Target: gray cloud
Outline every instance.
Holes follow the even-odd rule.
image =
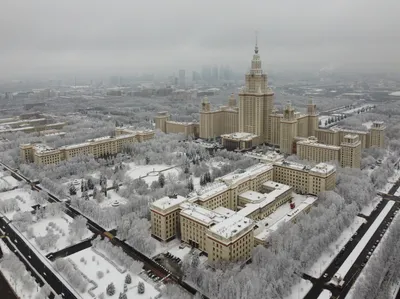
[[[398,16],[400,0],[340,0],[332,1],[310,0],[251,0],[247,1],[207,0],[200,1],[176,0],[164,0],[144,1],[130,0],[108,1],[103,0],[67,1],[42,0],[36,1],[0,0],[0,41],[0,65],[4,74],[12,74],[86,71],[133,70],[137,71],[152,70],[176,70],[180,68],[194,68],[204,64],[228,64],[239,70],[248,67],[254,45],[254,30],[258,28],[260,52],[265,66],[305,67],[332,64],[349,68],[380,69],[397,70],[400,65],[398,54],[400,50],[400,22]]]

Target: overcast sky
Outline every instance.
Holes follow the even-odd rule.
[[[227,64],[237,71],[249,66],[254,46],[254,31],[258,28],[260,53],[264,64],[264,69],[286,67],[320,67],[331,65],[337,67],[400,70],[400,0],[248,0],[244,1],[222,0],[146,0],[107,0],[0,0],[0,68],[2,74],[15,75],[37,73],[91,72],[108,73],[166,70],[175,71],[183,67],[189,71],[205,64]]]

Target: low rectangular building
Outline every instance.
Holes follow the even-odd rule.
[[[221,135],[222,141],[222,145],[228,150],[247,150],[252,148],[260,144],[260,140],[259,136],[251,133],[241,132],[235,132],[237,133],[225,134]]]

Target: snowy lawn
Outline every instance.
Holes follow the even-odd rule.
[[[0,190],[10,190],[19,186],[20,186],[20,182],[10,175],[3,172],[0,172]]]
[[[395,202],[390,200],[386,205],[373,223],[356,246],[342,265],[335,274],[339,275],[340,277],[344,278],[354,263],[373,235],[389,212],[393,206]]]
[[[126,164],[128,165],[128,169],[126,173],[127,176],[134,180],[134,179],[143,178],[146,180],[145,176],[149,175],[149,180],[151,181],[145,181],[148,183],[158,179],[158,175],[161,170],[163,172],[166,177],[167,175],[167,171],[162,170],[166,170],[167,169],[172,168],[171,170],[175,169],[173,165],[158,164],[150,165],[138,165],[133,162]]]
[[[0,247],[4,255],[0,262],[0,270],[15,292],[19,298],[24,299],[30,299],[35,297],[40,289],[40,284],[39,286],[32,275],[27,271],[25,267],[19,259],[12,253],[4,242],[0,239]],[[11,264],[5,265],[8,263],[13,263]],[[18,269],[17,268],[21,270],[15,271]]]
[[[332,293],[328,290],[324,289],[319,296],[318,299],[330,299],[332,295]]]
[[[116,191],[112,190],[108,190],[110,191],[107,191],[107,197],[105,197],[104,201],[103,201],[100,203],[99,204],[101,208],[114,206],[112,204],[118,202],[118,205],[127,203],[127,199],[119,195]],[[93,200],[92,197],[91,200]]]
[[[70,259],[79,267],[80,271],[84,273],[89,279],[95,281],[98,285],[98,287],[92,291],[98,299],[103,292],[106,298],[118,298],[119,294],[124,291],[124,285],[125,277],[130,272],[121,273],[108,261],[94,252],[90,247],[86,249],[78,252],[68,257]],[[132,282],[127,285],[128,289],[126,293],[127,298],[147,299],[154,298],[160,293],[155,288],[137,275],[131,272]],[[114,283],[115,287],[115,294],[111,296],[106,295],[106,288],[110,283]],[[144,283],[145,287],[145,290],[144,294],[138,294],[137,286],[140,281]],[[83,299],[92,299],[92,296],[87,292],[80,294]],[[105,275],[99,279],[98,273],[100,270]],[[81,261],[82,257],[86,263],[84,266]],[[88,289],[93,285],[90,283]]]
[[[308,280],[301,279],[299,283],[296,284],[291,287],[291,293],[290,295],[285,297],[284,299],[298,299],[302,298],[310,291],[312,287],[312,283]]]
[[[90,230],[86,228],[81,236],[77,237],[75,231],[71,233],[69,230],[69,226],[73,219],[64,213],[59,216],[47,217],[31,224],[27,232],[22,233],[30,242],[34,246],[38,249],[43,256],[51,252],[55,252],[80,242],[83,240],[92,236],[92,234]],[[41,247],[36,240],[36,238],[45,237],[49,232],[50,229],[53,233],[54,237],[50,238],[50,244],[45,244]],[[32,233],[28,232],[31,231]]]
[[[15,200],[18,206],[17,211],[10,211],[6,213],[5,212],[6,217],[10,219],[11,220],[14,214],[18,211],[24,212],[27,211],[33,211],[32,205],[33,206],[37,204],[37,202],[32,198],[30,190],[23,189],[19,188],[21,189],[9,190],[11,191],[1,192],[0,195],[0,201],[2,201],[10,199],[15,198],[18,196],[21,198]]]
[[[330,264],[334,258],[338,255],[340,251],[350,239],[363,223],[367,223],[365,219],[357,216],[352,224],[348,228],[344,230],[340,236],[335,242],[331,243],[329,247],[318,259],[311,268],[306,271],[307,274],[316,278],[319,278],[323,274],[325,270]]]

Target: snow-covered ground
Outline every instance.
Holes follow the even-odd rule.
[[[324,289],[319,296],[318,299],[330,299],[332,295],[332,293],[328,290]]]
[[[393,92],[388,95],[392,96],[396,96],[400,97],[400,91],[395,91],[397,92]]]
[[[181,249],[180,249],[178,245],[178,247],[174,247],[169,250],[169,253],[176,257],[180,258],[182,261],[185,256],[185,255],[189,254],[189,253],[191,249],[189,246],[185,247]]]
[[[118,298],[119,293],[123,292],[125,277],[129,272],[120,273],[110,262],[94,252],[90,247],[86,249],[78,252],[68,257],[70,259],[79,267],[80,271],[84,273],[89,279],[95,281],[99,286],[92,291],[98,299],[100,295],[103,292],[106,298]],[[133,281],[128,285],[127,298],[147,299],[154,298],[160,293],[154,288],[154,286],[148,283],[134,273],[130,273]],[[114,296],[106,296],[106,288],[110,283],[114,283],[116,291]],[[139,281],[144,282],[145,288],[144,294],[138,294],[137,287]],[[92,299],[93,297],[87,292],[83,293],[79,293],[83,299]],[[97,275],[98,270],[104,272],[104,277],[99,279]],[[85,259],[86,263],[84,266],[82,263],[81,258]]]
[[[330,115],[322,115],[320,116],[319,117],[319,121],[321,121],[321,123],[320,127],[322,127],[322,128],[326,127],[325,122],[329,120],[328,119],[332,118],[331,117]]]
[[[316,278],[318,278],[324,273],[326,268],[329,266],[332,261],[339,253],[342,248],[348,243],[350,239],[363,223],[367,222],[365,219],[357,216],[352,224],[348,228],[344,230],[340,236],[335,242],[331,243],[329,247],[318,259],[311,268],[306,271],[307,274]]]
[[[347,296],[346,295],[346,299],[358,299],[354,296],[354,292],[357,287],[357,285],[364,276],[366,272],[370,271],[369,269],[371,264],[369,261],[362,270],[359,276],[355,282],[352,286]],[[381,241],[373,252],[369,260],[376,258],[377,254],[384,243],[387,236],[392,226],[389,226],[389,227],[387,231],[383,237]],[[393,287],[393,299],[395,298],[397,293],[397,289]],[[397,213],[394,219],[393,218],[392,224],[396,221],[400,221]],[[400,284],[399,282],[399,286],[400,288]]]
[[[91,231],[87,228],[84,234],[81,238],[77,238],[74,234],[74,232],[70,233],[69,230],[69,224],[74,220],[66,214],[61,214],[63,215],[51,217],[47,217],[31,224],[29,228],[33,230],[33,237],[29,239],[29,235],[26,231],[23,234],[31,243],[34,246],[40,251],[43,256],[51,252],[55,252],[72,245],[78,243],[87,238],[91,237],[92,235]],[[42,237],[48,234],[48,229],[51,229],[58,238],[53,238],[52,240],[51,247],[42,249],[39,246],[36,241],[36,237]],[[55,225],[48,225],[52,222]]]
[[[20,182],[10,175],[9,174],[8,172],[0,171],[0,190],[10,190],[19,186],[20,184]]]
[[[19,298],[24,299],[31,299],[35,297],[40,289],[40,285],[36,282],[33,276],[31,280],[32,284],[30,289],[27,285],[22,279],[22,276],[28,275],[32,275],[27,271],[25,267],[23,269],[23,273],[16,273],[6,268],[2,263],[6,259],[7,259],[9,255],[13,255],[17,258],[14,253],[10,251],[6,244],[0,239],[0,247],[4,255],[2,260],[0,260],[0,270],[15,292]]]
[[[31,211],[33,211],[32,206],[36,205],[38,203],[32,198],[31,193],[31,192],[32,191],[20,188],[0,193],[0,201],[18,197],[19,196],[22,199],[17,199],[16,201],[18,205],[18,208],[20,212]],[[17,211],[11,211],[7,213],[5,213],[6,217],[10,219],[11,220],[13,216]]]
[[[291,287],[291,293],[290,295],[285,297],[284,299],[298,299],[302,298],[309,292],[312,287],[312,283],[308,280],[301,279],[299,283],[296,284]]]
[[[110,191],[107,191],[107,197],[105,197],[104,201],[98,204],[103,208],[106,207],[111,207],[113,204],[114,203],[118,202],[119,204],[119,205],[127,203],[127,199],[119,195],[116,191],[112,190],[108,190]]]
[[[378,216],[374,222],[367,231],[359,242],[342,265],[335,274],[343,278],[344,278],[358,257],[380,225],[389,212],[393,206],[395,202],[393,201],[389,201]]]
[[[361,210],[360,214],[362,214],[369,217],[372,212],[377,206],[380,201],[381,203],[382,198],[379,196],[378,196],[374,198],[370,204],[366,206]]]
[[[173,165],[158,164],[150,165],[138,165],[133,162],[127,164],[129,168],[126,173],[127,177],[128,176],[132,179],[137,179],[141,177],[149,184],[153,181],[157,180],[160,171],[163,171],[164,174],[167,178],[168,170],[165,169],[167,169],[172,168],[170,173],[176,173],[177,169],[175,169]],[[144,179],[148,174],[149,176],[150,177]]]

